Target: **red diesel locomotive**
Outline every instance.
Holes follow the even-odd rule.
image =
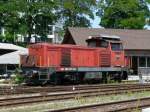
[[[29,55],[21,55],[21,65],[23,72],[27,78],[27,83],[30,84],[44,84],[48,83],[55,84],[82,83],[89,82],[87,83],[100,82],[106,82],[109,80],[115,80],[120,82],[122,79],[126,79],[127,77],[127,68],[125,56],[122,42],[119,37],[101,37],[91,36],[86,40],[88,47],[75,45],[62,45],[43,43],[39,43],[33,44],[29,46]]]

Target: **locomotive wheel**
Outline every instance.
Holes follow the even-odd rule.
[[[81,73],[83,72],[79,73],[76,73],[74,74],[75,78],[75,82],[73,83],[78,84],[84,83],[83,82],[85,73]]]
[[[62,84],[62,76],[64,76],[59,73],[55,73],[51,74],[50,78],[50,82],[49,80],[50,84],[54,85],[58,85]]]
[[[56,76],[54,82],[55,85],[60,85],[64,83],[64,82],[63,78],[64,80],[64,75],[61,73],[56,73],[55,76]]]
[[[114,75],[114,79],[115,81],[120,83],[122,78],[122,76],[121,72],[116,72]]]
[[[121,79],[126,80],[128,79],[128,72],[124,71],[123,70],[123,75],[122,73]]]

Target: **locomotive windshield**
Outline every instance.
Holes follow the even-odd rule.
[[[111,43],[111,49],[114,51],[122,51],[123,49],[122,43]]]

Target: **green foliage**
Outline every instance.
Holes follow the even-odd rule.
[[[22,75],[18,74],[17,74],[15,79],[15,83],[18,84],[20,84],[24,82],[24,79]]]
[[[91,18],[89,19],[94,19],[93,10],[94,7],[96,7],[96,0],[55,0],[57,1],[59,5],[58,5],[60,10],[57,10],[57,14],[60,20],[64,22],[64,28],[67,28],[69,26],[76,27],[74,26],[82,27],[80,26],[89,27],[90,25],[90,21],[87,17]]]
[[[148,3],[150,3],[150,0],[144,0]]]
[[[23,75],[21,75],[19,71],[21,70],[17,69],[16,70],[12,78],[12,82],[16,84],[22,84],[24,82],[25,78]]]
[[[4,39],[6,42],[13,42],[14,41],[14,37],[13,39],[14,35],[10,34],[12,33],[6,32]]]
[[[88,18],[87,17],[94,19],[92,8],[97,5],[95,0],[0,0],[0,26],[5,28],[11,35],[16,34],[28,35],[29,39],[27,40],[30,40],[31,36],[31,34],[36,34],[42,37],[48,34],[48,25],[52,25],[59,21],[62,21],[62,24],[65,28],[69,26],[86,26],[86,27],[90,26],[90,22]]]
[[[4,37],[5,36],[0,35],[0,41],[3,41]]]
[[[99,5],[101,8],[101,16],[102,16],[100,25],[101,25],[107,28],[117,28],[134,29],[143,29],[143,27],[145,24],[145,20],[149,15],[148,6],[147,8],[146,2],[139,0],[106,0],[106,3],[104,3],[104,0],[100,0]]]
[[[53,1],[49,0],[29,0],[31,1],[24,0],[20,0],[20,4],[21,4],[18,10],[19,13],[20,11],[22,15],[21,16],[21,24],[23,28],[21,30],[22,32],[27,33],[29,38],[28,40],[30,40],[31,36],[31,34],[35,34],[36,32],[36,34],[41,36],[46,35],[46,30],[48,26],[46,25],[52,24],[56,21],[56,17],[53,10],[56,5]]]

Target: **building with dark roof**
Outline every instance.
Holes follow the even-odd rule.
[[[137,30],[119,29],[112,29],[94,28],[82,28],[74,27],[76,28],[70,27],[66,30],[66,32],[64,38],[62,42],[62,44],[73,44],[78,45],[87,46],[87,44],[85,40],[90,36],[97,35],[95,36],[102,35],[112,35],[120,37],[123,41],[124,43],[124,47],[126,56],[130,57],[131,65],[130,65],[133,70],[134,70],[134,74],[138,74],[138,72],[144,74],[149,74],[150,76],[150,31],[148,30]]]

